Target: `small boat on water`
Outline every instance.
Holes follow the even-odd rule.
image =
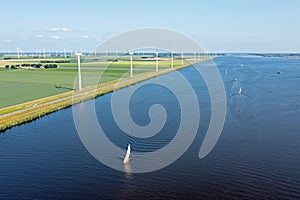
[[[243,93],[242,92],[242,88],[240,86],[238,93],[239,94]]]
[[[130,143],[127,148],[127,151],[123,161],[124,164],[127,164],[130,160],[130,156],[131,150]]]

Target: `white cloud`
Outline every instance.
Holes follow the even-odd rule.
[[[85,35],[81,36],[82,38],[87,39],[89,38],[89,35]]]
[[[61,31],[66,32],[72,32],[73,30],[72,29],[63,27],[62,29],[61,27]]]
[[[10,43],[13,41],[10,39],[4,39],[3,42]]]
[[[36,38],[45,38],[45,35],[39,34],[35,35]]]
[[[48,31],[52,32],[56,32],[60,30],[59,28],[49,28]]]
[[[51,36],[52,39],[64,39],[64,37],[56,35]]]
[[[49,28],[48,31],[51,32],[71,32],[74,31],[70,28],[62,27],[63,28],[52,27],[54,28]]]

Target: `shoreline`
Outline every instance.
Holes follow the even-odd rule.
[[[9,129],[17,125],[20,125],[24,123],[30,122],[43,116],[71,106],[89,99],[95,98],[108,93],[124,88],[137,83],[169,73],[173,71],[188,67],[201,62],[208,60],[207,58],[203,60],[199,61],[185,65],[172,68],[168,68],[157,72],[151,72],[145,73],[132,77],[123,78],[107,82],[92,86],[85,87],[80,91],[71,91],[28,102],[0,109],[0,134]]]

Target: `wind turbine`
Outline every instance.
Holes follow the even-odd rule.
[[[20,50],[17,46],[17,54],[19,60],[20,57]]]
[[[133,53],[132,52],[128,52],[130,56],[130,77],[133,77],[133,66],[132,62],[133,58]]]
[[[174,63],[173,52],[171,52],[171,66],[173,69]]]
[[[45,59],[45,48],[43,48],[43,56]]]
[[[156,57],[156,72],[158,72],[158,54],[160,53],[156,52],[155,51]]]
[[[66,58],[66,49],[64,49],[64,58]]]
[[[82,90],[81,74],[80,61],[80,56],[82,56],[82,53],[77,53],[76,51],[75,55],[77,56],[78,64],[78,89],[81,90]]]
[[[183,57],[183,52],[181,53],[182,61],[182,67],[184,62]]]

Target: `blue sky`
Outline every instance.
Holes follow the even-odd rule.
[[[23,1],[12,0],[1,2],[1,12],[0,51],[14,51],[18,47],[25,51],[36,51],[44,48],[49,51],[61,51],[65,48],[68,50],[83,49],[87,51],[91,50],[104,40],[116,34],[133,29],[145,27],[158,27],[174,30],[193,38],[208,51],[225,52],[300,52],[300,1],[296,0],[275,1],[267,0],[233,0],[219,1],[215,0],[205,1],[200,0],[172,1],[155,1],[129,0],[125,1],[117,0],[103,1],[99,0],[71,1],[54,0],[48,1],[29,0]]]

